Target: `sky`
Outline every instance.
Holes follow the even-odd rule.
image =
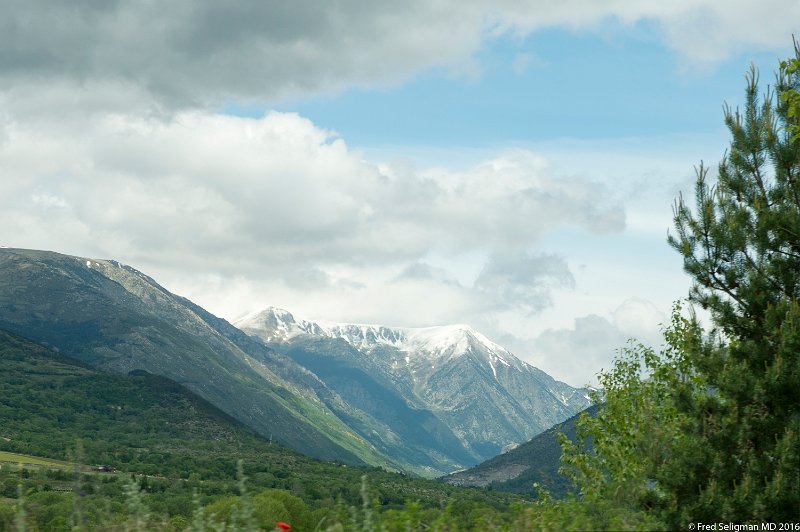
[[[0,25],[0,245],[119,260],[230,321],[269,305],[284,308],[306,319],[413,327],[467,323],[529,362],[571,385],[596,384],[596,375],[631,338],[657,347],[674,302],[686,296],[691,282],[666,240],[676,197],[691,199],[696,164],[717,165],[728,143],[722,105],[741,105],[747,68],[757,66],[765,90],[780,59],[792,56],[792,34],[799,30],[800,4],[794,0],[637,0],[472,0],[283,2],[279,1],[59,2],[30,0],[5,6]]]

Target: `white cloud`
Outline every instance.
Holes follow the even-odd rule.
[[[663,344],[661,331],[668,317],[651,302],[641,298],[628,298],[607,316],[591,314],[575,318],[572,328],[547,329],[531,341],[529,349],[531,353],[528,357],[535,365],[558,376],[562,376],[575,385],[598,384],[596,376],[601,369],[609,370],[617,353],[632,341],[657,348]]]
[[[142,2],[67,3],[33,0],[6,5],[0,23],[0,78],[6,87],[30,88],[48,85],[48,93],[62,92],[68,101],[70,92],[88,91],[104,95],[94,105],[125,104],[125,99],[113,94],[152,94],[165,107],[217,105],[227,100],[271,101],[286,96],[333,91],[350,86],[371,86],[397,82],[437,64],[471,71],[472,56],[486,40],[509,32],[523,36],[545,27],[565,27],[597,30],[611,18],[627,24],[650,20],[660,29],[665,43],[691,62],[715,62],[745,49],[784,49],[800,15],[800,4],[792,0],[773,0],[758,3],[746,0],[684,0],[668,2],[657,0],[568,0],[560,2],[496,0],[386,2],[317,2],[298,0],[290,3],[251,1],[226,3],[179,0],[167,4]],[[130,97],[126,105],[136,105]]]
[[[268,304],[286,307],[310,318],[414,326],[467,322],[553,375],[574,384],[586,383],[628,337],[652,338],[657,312],[646,303],[632,301],[614,311],[620,300],[638,293],[664,311],[672,299],[686,294],[679,279],[680,265],[663,241],[676,180],[683,182],[691,172],[651,179],[655,197],[643,202],[637,184],[650,166],[663,167],[661,158],[615,159],[619,146],[596,153],[582,145],[560,152],[545,146],[540,150],[483,151],[480,160],[454,168],[372,163],[334,134],[293,113],[273,113],[256,120],[192,110],[159,117],[132,113],[26,113],[34,105],[5,106],[0,148],[0,244],[121,260],[148,273],[169,288],[230,319]],[[658,157],[679,153],[661,143]],[[576,314],[600,316],[595,319],[572,323]]]
[[[690,164],[709,154],[678,153],[673,146],[647,139],[650,151],[634,147],[619,161],[619,146],[568,147],[559,154],[540,149],[494,151],[474,163],[426,169],[370,161],[336,135],[295,114],[273,113],[256,120],[212,113],[227,102],[269,101],[343,89],[397,83],[433,65],[473,73],[481,44],[500,35],[525,36],[547,26],[602,32],[610,18],[623,25],[644,22],[687,62],[702,65],[744,50],[785,49],[800,8],[794,0],[768,2],[575,0],[559,2],[497,0],[311,3],[243,2],[228,4],[182,0],[165,4],[120,2],[68,4],[33,0],[6,6],[0,27],[0,244],[119,259],[143,270],[172,289],[229,318],[267,304],[281,305],[313,318],[419,325],[467,321],[551,373],[574,384],[587,382],[629,336],[657,342],[657,324],[681,279],[661,238],[670,224],[669,202],[691,179]],[[513,66],[520,72],[537,57],[521,54]]]
[[[34,205],[42,207],[46,209],[55,208],[65,208],[69,206],[63,198],[48,194],[34,193],[29,197]]]
[[[269,303],[270,292],[314,292],[349,307],[374,310],[390,296],[400,301],[415,321],[423,318],[409,308],[427,293],[431,307],[425,318],[438,321],[492,309],[518,308],[533,313],[548,306],[550,289],[571,284],[571,274],[564,260],[535,250],[543,235],[567,226],[591,233],[619,232],[624,226],[624,212],[603,185],[575,177],[556,177],[543,158],[527,150],[508,151],[459,172],[442,168],[419,170],[367,162],[339,137],[292,113],[271,113],[258,120],[193,111],[164,118],[117,114],[91,115],[82,120],[53,116],[54,127],[44,119],[7,121],[7,139],[0,147],[0,223],[4,229],[4,244],[48,249],[119,259],[151,273],[171,287],[195,292],[187,277],[217,278],[219,283],[241,283],[241,275],[252,283],[252,301],[239,301],[239,312],[258,302]],[[456,273],[424,269],[427,257],[471,254],[482,258],[479,270],[468,283],[449,280]],[[377,314],[397,323],[400,306]],[[225,309],[234,318],[238,309],[227,299]]]
[[[535,255],[523,252],[492,254],[475,281],[475,287],[482,295],[495,300],[500,310],[512,308],[528,315],[537,314],[552,304],[550,292],[552,288],[567,287],[574,288],[575,280],[564,259],[558,256],[541,254]]]
[[[662,337],[661,332],[662,327],[667,325],[667,316],[650,301],[635,296],[626,300],[611,313],[613,325],[628,337],[652,346],[657,346],[660,342]]]
[[[597,315],[592,314],[574,319],[574,326],[570,329],[550,329],[545,331],[534,340],[532,349],[537,353],[533,357],[534,365],[556,376],[564,375],[569,376],[573,385],[597,385],[596,374],[602,369],[608,369],[615,353],[619,348],[623,347],[628,339],[625,334],[607,319]]]

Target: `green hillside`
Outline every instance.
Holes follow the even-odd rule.
[[[92,260],[50,252],[18,249],[0,249],[0,327],[48,346],[101,370],[125,374],[137,369],[164,376],[183,385],[267,438],[273,439],[309,456],[357,465],[365,464],[396,469],[400,466],[350,430],[340,419],[341,406],[321,382],[291,360],[259,344],[225,321],[211,315],[185,299],[170,293],[144,274],[114,261]]]
[[[548,490],[555,497],[564,497],[574,488],[570,480],[558,472],[562,465],[561,456],[561,448],[558,437],[559,432],[563,434],[572,441],[577,441],[576,428],[576,423],[583,412],[535,437],[530,441],[507,453],[489,461],[486,465],[501,463],[505,460],[525,463],[530,466],[514,478],[506,480],[493,482],[489,485],[495,490],[522,493],[535,494],[534,484],[538,484]],[[584,411],[590,415],[595,415],[598,409],[596,405]]]
[[[407,500],[422,500],[422,508],[441,509],[450,503],[467,509],[480,506],[485,511],[501,512],[514,497],[443,485],[438,482],[307,458],[265,439],[174,381],[140,371],[127,375],[100,372],[6,331],[0,330],[0,452],[31,455],[95,466],[101,464],[113,466],[117,474],[88,474],[82,466],[78,480],[69,467],[32,463],[38,460],[26,459],[28,470],[6,464],[0,468],[0,531],[11,527],[19,485],[26,495],[27,515],[35,529],[58,530],[57,523],[66,523],[72,514],[74,491],[85,492],[86,519],[95,524],[127,518],[125,487],[132,477],[143,490],[140,495],[152,514],[161,516],[165,528],[171,518],[182,527],[199,507],[219,505],[239,494],[236,478],[237,461],[242,459],[250,490],[277,489],[305,504],[306,516],[332,517],[337,508],[361,504],[361,477],[366,473],[382,512],[401,507]],[[199,502],[193,502],[193,490],[199,490]]]
[[[594,416],[598,410],[599,406],[592,406],[586,410],[536,436],[531,440],[508,452],[497,456],[472,468],[443,477],[443,481],[452,485],[482,487],[490,487],[494,490],[521,493],[535,495],[534,483],[544,488],[554,497],[565,497],[573,488],[571,481],[558,471],[562,465],[561,457],[562,453],[558,435],[563,434],[572,441],[576,440],[577,421],[584,412]]]
[[[266,452],[273,458],[287,459],[296,455],[276,445],[271,446],[246,427],[173,381],[141,371],[126,375],[99,372],[0,329],[0,357],[4,370],[0,375],[0,450],[67,460],[78,439],[82,441],[86,461],[149,474],[157,472],[186,476],[199,464],[206,470],[218,470],[220,474],[230,476],[236,468],[232,450],[241,449],[254,461]]]

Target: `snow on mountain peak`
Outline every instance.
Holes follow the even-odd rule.
[[[276,340],[286,340],[292,337],[305,332],[301,326],[290,312],[280,308],[274,307],[267,307],[267,308],[247,315],[235,322],[235,326],[243,330],[257,330],[267,333],[267,340],[271,341]]]
[[[423,328],[411,329],[407,329],[407,337],[406,348],[410,350],[421,351],[431,354],[440,354],[447,350],[452,350],[453,352],[460,353],[466,352],[470,345],[470,338],[476,337],[476,331],[465,325],[447,325]]]
[[[235,322],[235,326],[250,333],[256,333],[267,341],[285,341],[302,334],[343,339],[358,349],[368,350],[382,346],[390,346],[406,353],[406,364],[413,358],[423,357],[430,360],[447,359],[461,356],[472,350],[483,351],[488,359],[488,363],[495,377],[498,363],[508,367],[523,365],[511,353],[468,325],[461,324],[415,328],[389,327],[377,325],[313,322],[297,318],[288,311],[275,307],[269,307],[261,311],[251,314]]]

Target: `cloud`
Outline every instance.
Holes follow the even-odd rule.
[[[461,285],[452,275],[449,271],[443,268],[438,268],[430,265],[424,262],[418,261],[406,267],[396,279],[397,282],[410,281],[419,281],[436,283],[444,285],[457,286]]]
[[[668,7],[656,15],[667,45],[694,63],[715,63],[748,49],[773,50],[785,48],[796,29],[796,21],[800,19],[800,4],[791,1],[771,0],[755,3],[744,0],[736,0],[729,2],[707,0],[703,2],[684,2],[672,9]]]
[[[554,176],[546,160],[541,156],[527,150],[510,150],[495,158],[478,164],[464,171],[430,170],[421,173],[429,197],[413,203],[413,209],[424,218],[426,213],[435,214],[437,219],[431,219],[432,225],[452,237],[450,242],[442,242],[445,246],[453,245],[460,250],[480,245],[494,249],[516,249],[538,241],[542,234],[562,225],[577,226],[599,233],[618,232],[625,226],[625,211],[611,198],[611,192],[601,184],[579,178]]]
[[[492,254],[475,281],[475,287],[478,291],[495,299],[502,310],[512,305],[529,315],[535,314],[551,305],[551,288],[574,287],[575,281],[564,259],[556,255],[539,254],[535,255],[524,252],[503,254]]]
[[[341,139],[292,113],[270,113],[259,120],[189,111],[166,120],[128,116],[106,116],[54,129],[37,123],[12,122],[8,139],[0,148],[5,227],[21,241],[58,219],[63,225],[53,226],[50,242],[83,250],[89,242],[105,242],[105,254],[170,262],[178,257],[217,272],[246,274],[285,268],[314,271],[333,265],[413,263],[433,249],[454,252],[524,248],[536,242],[542,234],[562,226],[577,226],[592,230],[618,231],[624,226],[624,213],[610,198],[605,200],[603,186],[577,179],[552,177],[540,157],[528,152],[508,153],[463,172],[441,170],[397,173],[364,160]],[[77,233],[58,234],[67,225],[84,227]]]
[[[639,298],[629,298],[621,303],[608,317],[591,314],[576,318],[572,328],[550,329],[544,331],[533,339],[529,348],[531,361],[546,371],[551,371],[556,375],[563,375],[574,385],[597,384],[596,374],[600,369],[609,370],[615,355],[631,341],[638,342],[656,348],[662,345],[661,327],[665,324],[666,317],[652,302]]]
[[[449,20],[447,36],[440,33],[442,23],[451,13],[448,6],[417,2],[410,5],[385,2],[316,2],[300,0],[289,3],[270,1],[250,1],[227,3],[180,0],[164,5],[146,2],[63,3],[35,0],[8,6],[0,25],[0,68],[6,80],[37,82],[59,80],[90,87],[97,84],[112,83],[139,85],[169,105],[203,105],[232,98],[261,100],[322,90],[335,90],[345,85],[390,82],[404,78],[424,66],[450,61],[476,48],[481,34],[481,19],[473,15]],[[425,20],[436,21],[433,25],[418,24]]]
[[[432,66],[465,67],[486,40],[508,33],[524,36],[541,28],[564,27],[596,30],[611,18],[626,24],[654,22],[666,44],[691,62],[719,61],[745,49],[784,49],[800,15],[800,6],[794,0],[773,0],[757,3],[741,0],[686,0],[674,1],[569,0],[561,2],[499,0],[376,2],[246,1],[231,3],[179,0],[165,4],[149,2],[60,2],[32,0],[5,6],[0,25],[0,79],[5,87],[49,86],[48,92],[103,93],[98,105],[126,102],[113,94],[150,95],[167,108],[218,105],[226,101],[270,101],[289,96],[336,91],[346,87],[392,84]]]
[[[538,336],[533,343],[533,349],[537,353],[534,359],[543,361],[534,364],[548,372],[551,365],[555,365],[558,369],[557,375],[568,375],[574,385],[596,384],[596,373],[602,368],[607,370],[615,352],[626,343],[628,339],[625,334],[616,327],[606,318],[594,314],[575,318],[573,329],[548,329]]]
[[[420,325],[443,324],[468,321],[491,335],[503,330],[493,319],[500,313],[519,313],[527,317],[533,316],[552,305],[552,290],[574,288],[574,279],[566,262],[561,256],[519,250],[512,252],[494,252],[487,255],[480,270],[471,282],[466,283],[459,281],[451,271],[431,265],[421,260],[408,266],[382,289],[382,295],[392,294],[393,305],[400,301],[411,309],[422,300],[429,309],[448,309],[435,315],[426,323],[412,320],[420,315],[411,311],[412,321],[406,321],[406,325]],[[448,299],[458,301],[459,305],[455,309],[441,303]]]
[[[662,339],[661,328],[667,324],[667,316],[650,301],[637,297],[633,297],[626,300],[611,313],[613,325],[630,338],[635,338],[636,340],[655,347],[659,345]]]
[[[419,168],[367,160],[338,136],[293,113],[271,113],[257,119],[215,114],[226,105],[283,101],[360,86],[372,87],[398,83],[432,67],[472,73],[482,45],[502,36],[524,37],[543,28],[560,27],[602,32],[608,21],[631,25],[643,22],[688,62],[719,62],[742,49],[784,49],[800,8],[793,0],[761,3],[683,0],[676,1],[568,0],[561,2],[494,0],[378,2],[247,1],[226,3],[180,0],[172,2],[51,2],[32,0],[4,6],[0,35],[0,244],[119,259],[149,273],[168,287],[229,318],[267,304],[283,305],[309,317],[415,326],[468,321],[492,337],[526,344],[517,331],[529,327],[560,291],[592,291],[592,299],[622,298],[616,284],[598,297],[599,275],[582,285],[577,268],[564,257],[541,242],[566,237],[581,245],[612,247],[594,236],[620,234],[630,221],[615,182],[625,164],[614,164],[605,184],[582,177],[563,177],[562,167],[580,175],[594,175],[605,154],[578,149],[559,164],[531,150],[498,150],[462,168]],[[586,307],[572,328],[555,326],[538,336],[533,361],[552,371],[548,356],[566,368],[571,348],[585,357],[568,370],[553,372],[579,382],[630,336],[654,337],[656,312],[646,300],[628,300],[612,313]],[[519,73],[536,61],[536,49],[518,54],[514,64]],[[678,159],[657,143],[660,158]],[[652,208],[639,205],[638,223]],[[661,218],[650,224],[661,234]],[[456,272],[465,256],[469,266]]]
[[[56,113],[51,120],[6,120],[7,137],[0,148],[0,244],[120,260],[148,273],[166,287],[231,320],[266,305],[283,306],[311,318],[419,327],[467,321],[492,336],[504,328],[492,322],[494,316],[521,313],[529,317],[550,305],[552,290],[570,289],[574,280],[565,259],[537,249],[543,237],[566,227],[588,235],[619,232],[624,226],[625,212],[605,185],[574,177],[559,177],[543,157],[525,150],[505,151],[465,169],[421,168],[371,163],[336,135],[293,113],[270,113],[258,120],[191,110],[168,118],[106,113],[72,120]]]

